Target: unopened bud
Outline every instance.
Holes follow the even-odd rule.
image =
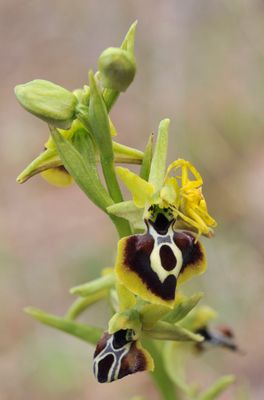
[[[117,48],[111,47],[103,51],[98,60],[99,68],[102,78],[102,82],[104,87],[116,90],[122,92],[126,90],[133,80],[136,72],[136,66],[134,58],[128,51]]]
[[[32,81],[15,87],[15,93],[18,100],[25,109],[34,115],[50,124],[63,129],[69,129],[75,117],[75,109],[78,101],[76,97],[73,93],[62,87],[51,82],[43,80],[34,80]]]

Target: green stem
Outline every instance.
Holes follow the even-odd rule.
[[[115,203],[123,202],[123,197],[117,180],[114,168],[114,163],[105,160],[101,157],[101,163],[103,172],[108,190],[111,197]],[[109,216],[115,225],[118,232],[120,238],[131,235],[131,230],[129,222],[125,219],[114,216]]]
[[[109,89],[105,89],[103,93],[104,102],[105,102],[107,109],[108,113],[109,112],[119,96],[120,92],[119,92],[115,90]]]
[[[160,350],[154,341],[150,340],[144,340],[144,347],[149,351],[152,356],[154,360],[155,368],[151,375],[151,376],[159,390],[163,400],[179,400],[178,393],[176,396],[176,389],[174,384],[168,375],[165,369],[164,365],[164,361]]]
[[[117,181],[115,172],[114,167],[114,155],[112,152],[112,160],[105,159],[101,156],[100,158],[103,172],[108,190],[111,197],[116,204],[123,201],[122,194]],[[110,217],[116,228],[120,238],[131,235],[132,233],[130,226],[127,220],[119,217],[114,216],[110,216]],[[91,131],[91,128],[88,117],[88,108],[83,106],[78,108],[78,116],[77,116],[81,123],[85,126],[88,131]]]

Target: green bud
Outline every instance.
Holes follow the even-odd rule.
[[[136,71],[136,66],[134,58],[128,51],[118,48],[110,47],[102,52],[98,60],[99,70],[101,74],[102,78],[102,82],[104,87],[116,90],[120,92],[124,92],[132,82],[134,78]]]
[[[78,101],[74,94],[66,89],[51,82],[43,80],[35,80],[15,87],[15,94],[20,104],[28,111],[39,118],[54,126],[64,129],[69,129],[75,117],[75,109]]]
[[[76,97],[77,98],[79,103],[86,105],[88,105],[89,104],[90,90],[89,86],[85,85],[84,84],[83,88],[75,89],[73,92],[73,93]]]

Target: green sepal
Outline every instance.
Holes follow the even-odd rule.
[[[170,123],[170,119],[165,119],[160,122],[159,126],[157,139],[154,151],[149,177],[149,182],[154,185],[156,191],[159,191],[163,186],[166,168],[166,163],[168,144],[168,128]]]
[[[143,215],[144,209],[139,209],[141,208],[136,207],[133,201],[125,201],[123,202],[117,203],[112,205],[107,208],[107,212],[110,214],[127,219],[130,222],[134,229],[142,229],[144,228]]]
[[[204,305],[195,308],[181,321],[180,322],[181,326],[194,332],[208,325],[211,321],[217,317],[217,315],[216,311],[211,308],[211,307]]]
[[[17,183],[23,183],[36,174],[41,173],[47,170],[57,168],[63,166],[63,164],[60,158],[54,141],[51,135],[48,140],[45,144],[45,150],[28,165],[20,174],[17,178]],[[83,125],[76,119],[69,130],[59,130],[60,133],[65,139],[74,141],[74,137],[79,135],[86,138],[87,132]],[[90,144],[91,140],[89,142],[90,152],[94,153],[94,146]]]
[[[202,393],[198,398],[197,400],[213,400],[215,399],[232,384],[234,383],[235,379],[235,377],[231,375],[227,375],[220,378],[209,388]]]
[[[73,145],[62,136],[56,128],[50,127],[51,132],[53,139],[56,144],[59,155],[65,167],[69,173],[74,179],[78,185],[90,199],[92,201],[100,208],[104,211],[106,211],[107,207],[113,203],[111,198],[106,191],[100,180],[98,175],[95,171],[94,163],[88,163],[86,158],[84,158]]]
[[[110,289],[114,286],[115,282],[115,276],[113,273],[109,273],[99,278],[84,284],[71,288],[70,291],[71,294],[76,294],[82,297],[86,297],[92,295],[97,292],[106,289]]]
[[[54,149],[47,149],[44,151],[27,166],[18,176],[16,180],[18,183],[22,184],[35,175],[44,171],[51,168],[55,168],[61,166],[62,162],[56,150]]]
[[[66,129],[70,128],[72,123],[75,118],[75,111],[77,103],[77,98],[73,93],[64,88],[49,81],[37,79],[25,84],[17,85],[15,88],[15,94],[20,104],[28,111],[39,118],[50,124],[59,128]]]
[[[151,134],[148,141],[146,146],[142,163],[139,176],[143,179],[147,181],[148,181],[149,177],[152,159],[153,153],[153,140],[154,136],[155,135]]]
[[[142,326],[140,318],[140,315],[138,311],[134,309],[130,309],[128,310],[114,314],[112,318],[110,320],[108,324],[108,334],[112,334],[120,330],[125,330],[130,329],[134,331],[135,335],[134,340],[137,340],[139,337],[141,332]]]
[[[168,313],[164,319],[164,321],[168,322],[169,323],[175,323],[181,320],[186,316],[188,315],[190,311],[194,308],[201,299],[203,297],[203,293],[202,292],[194,294],[190,297],[179,295],[178,294],[179,298],[176,297],[176,301],[174,309]]]
[[[121,144],[113,141],[112,143],[113,147],[114,155],[115,162],[121,163],[136,164],[142,164],[143,156],[144,158],[144,153],[138,150]]]
[[[91,326],[85,324],[81,324],[74,321],[68,320],[64,318],[49,314],[41,310],[31,307],[27,307],[24,311],[31,316],[44,324],[62,331],[94,345],[98,342],[102,334],[102,330],[99,328]]]
[[[171,309],[167,307],[162,305],[147,303],[146,303],[139,307],[138,308],[139,312],[140,312],[143,329],[147,330],[153,328],[155,324],[167,314],[170,310]]]
[[[144,330],[145,334],[150,337],[154,339],[160,340],[164,340],[185,341],[201,342],[204,340],[203,336],[194,333],[178,325],[173,325],[166,322],[165,322],[160,321],[155,324],[155,326],[148,330]]]
[[[84,297],[80,297],[75,300],[68,310],[65,316],[66,319],[70,319],[73,320],[75,319],[84,311],[90,306],[103,299],[107,297],[109,293],[109,290],[105,289],[106,290],[101,290],[89,295],[90,296]]]

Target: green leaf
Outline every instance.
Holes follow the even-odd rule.
[[[179,302],[178,303],[176,299],[176,305],[174,309],[170,312],[168,313],[164,319],[164,321],[168,322],[169,323],[174,323],[179,321],[183,319],[197,304],[201,299],[203,297],[203,293],[200,292],[195,294],[190,297],[185,297],[185,296],[179,300]]]
[[[119,202],[123,200],[122,196],[116,177],[114,169],[114,159],[111,133],[107,111],[101,92],[97,85],[92,72],[89,73],[90,85],[90,93],[89,118],[90,123],[95,140],[100,153],[100,159],[107,187],[110,195],[115,202]]]
[[[144,330],[145,334],[153,339],[162,340],[188,341],[201,342],[204,340],[203,336],[194,333],[182,327],[177,325],[173,325],[166,322],[159,321],[155,326],[148,330]]]
[[[112,139],[109,121],[107,110],[100,90],[97,85],[96,81],[92,72],[89,72],[90,90],[89,117],[89,121],[91,126],[92,132],[98,148],[103,158],[109,160],[113,160],[113,156]]]
[[[229,376],[224,376],[217,380],[210,388],[205,391],[199,396],[197,400],[213,400],[217,398],[224,391],[235,381],[235,377],[231,375],[227,375]]]
[[[76,148],[60,134],[56,128],[50,127],[51,132],[53,139],[56,144],[58,152],[63,163],[69,174],[73,177],[75,181],[88,197],[100,208],[104,211],[106,211],[106,208],[113,203],[111,198],[106,191],[100,180],[96,170],[95,170],[93,160],[89,165],[88,158],[84,159],[82,155],[78,152]]]
[[[41,310],[31,307],[26,307],[25,312],[44,324],[57,329],[65,332],[69,334],[85,341],[91,344],[95,345],[101,337],[102,330],[96,327],[91,326],[84,324],[82,324],[60,317],[49,314]]]
[[[160,122],[157,139],[153,156],[150,172],[149,178],[149,182],[155,186],[156,191],[158,191],[162,188],[164,180],[166,168],[166,163],[168,144],[168,128],[170,123],[170,119],[165,119]]]
[[[115,274],[111,273],[87,283],[74,287],[70,289],[70,293],[72,294],[76,294],[83,297],[89,296],[97,292],[105,289],[109,289],[114,286],[115,282]]]
[[[140,171],[140,177],[147,181],[148,181],[149,177],[152,159],[153,147],[153,139],[154,135],[152,134],[151,134],[148,141],[146,146],[142,163]]]

